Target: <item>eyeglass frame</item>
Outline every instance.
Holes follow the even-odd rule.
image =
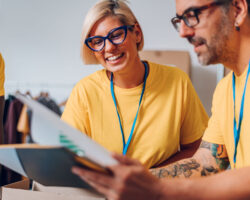
[[[179,28],[178,27],[174,21],[176,18],[180,20],[183,20],[186,25],[191,28],[192,28],[199,24],[200,23],[199,16],[200,12],[215,6],[220,6],[224,4],[229,3],[228,1],[223,1],[221,2],[212,2],[203,6],[199,7],[193,7],[187,9],[187,11],[186,9],[182,15],[179,15],[177,13],[175,18],[174,16],[171,20],[172,23],[175,29],[179,32]],[[190,25],[187,18],[183,15],[185,15],[190,12],[192,11],[194,12],[194,16],[196,19],[197,23],[194,25]]]
[[[85,43],[87,47],[93,51],[97,52],[102,51],[106,44],[106,39],[108,39],[113,45],[117,45],[122,44],[125,40],[127,36],[127,33],[128,29],[131,30],[133,29],[134,25],[122,25],[124,26],[120,26],[109,31],[107,35],[103,37],[104,36],[93,36],[86,39],[85,38]],[[124,38],[121,42],[117,43],[114,43],[109,37],[112,33],[120,29],[122,29],[126,32],[123,33],[125,34]],[[95,38],[99,38],[103,39],[104,43],[102,48],[99,50],[94,49],[88,44],[88,40],[89,41],[93,39]]]

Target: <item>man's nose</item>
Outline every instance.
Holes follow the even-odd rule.
[[[180,37],[181,37],[185,38],[194,36],[194,28],[187,26],[183,20],[181,20],[180,24],[179,33]]]

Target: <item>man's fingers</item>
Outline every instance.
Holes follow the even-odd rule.
[[[112,179],[108,177],[109,176],[96,172],[92,172],[92,171],[77,167],[73,167],[72,170],[73,173],[77,175],[91,186],[97,191],[102,194],[109,199],[115,199],[114,197],[116,196],[114,190],[113,190],[111,185],[112,185],[110,180]]]
[[[105,187],[109,187],[111,184],[111,177],[108,175],[94,171],[89,170],[77,167],[73,167],[72,170],[73,173],[77,175],[81,178],[87,182],[91,181],[92,182],[97,183],[104,186]]]
[[[115,153],[112,153],[112,157],[116,159],[118,162],[119,160],[119,163],[126,165],[140,165],[140,162],[136,160],[135,160],[123,155]]]
[[[84,180],[88,182],[88,184],[94,188],[95,188],[95,190],[99,192],[99,193],[104,195],[107,199],[111,199],[109,200],[116,199],[114,198],[115,194],[114,191],[110,188],[106,187],[102,185],[89,180]]]

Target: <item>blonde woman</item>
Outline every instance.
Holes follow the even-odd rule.
[[[206,127],[208,118],[206,113],[187,75],[179,69],[161,65],[141,60],[137,52],[143,48],[144,40],[142,29],[138,21],[124,0],[115,1],[107,0],[102,0],[89,10],[84,22],[82,37],[82,57],[85,64],[101,64],[104,69],[84,78],[76,84],[67,102],[62,119],[87,135],[104,147],[113,152],[121,153],[138,160],[148,168],[160,166],[192,155],[200,144],[200,140]]]

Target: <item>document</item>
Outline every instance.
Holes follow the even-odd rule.
[[[72,166],[77,165],[83,166],[94,170],[98,170],[107,173],[106,167],[110,165],[114,165],[118,162],[111,156],[110,152],[91,139],[85,134],[80,132],[63,121],[54,113],[46,107],[38,102],[22,95],[16,93],[15,97],[28,106],[32,110],[31,129],[31,134],[35,144],[6,145],[0,146],[0,163],[11,169],[44,185],[82,187],[88,187],[88,185],[71,173]],[[64,177],[64,182],[61,178]]]
[[[97,170],[104,173],[108,173],[104,168],[100,166],[89,161],[85,158],[80,157],[68,149],[64,147],[54,146],[49,146],[34,144],[15,144],[11,145],[0,145],[0,160],[1,164],[15,171],[20,174],[29,178],[43,185],[48,186],[53,186],[76,187],[81,188],[90,189],[91,187],[77,176],[70,171],[73,166],[79,166],[93,170]]]

